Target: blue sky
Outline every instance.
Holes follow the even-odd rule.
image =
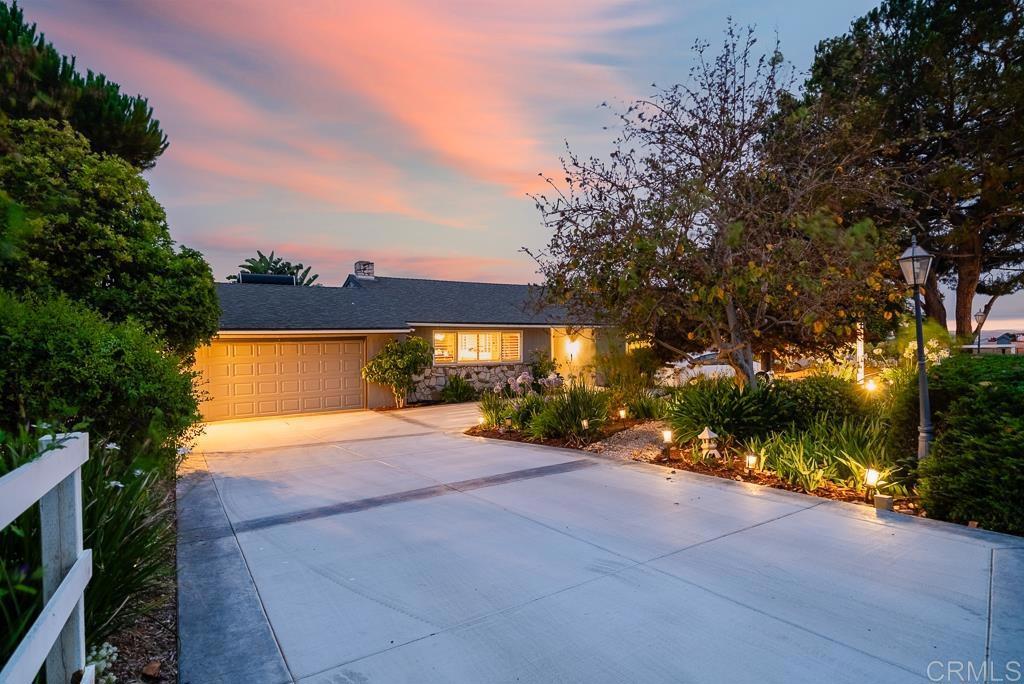
[[[695,39],[719,42],[727,19],[756,26],[762,42],[769,45],[777,31],[785,55],[799,71],[808,68],[816,41],[842,32],[874,2],[585,0],[494,2],[463,0],[357,2],[232,0],[110,0],[22,0],[27,14],[62,52],[77,55],[80,67],[105,73],[129,92],[147,95],[172,144],[148,176],[154,193],[167,209],[174,239],[203,251],[221,280],[258,248],[312,265],[324,284],[340,284],[357,258],[375,260],[379,274],[521,282],[537,280],[533,263],[519,248],[544,246],[548,236],[527,193],[540,189],[538,173],[555,173],[565,139],[580,151],[604,153],[613,117],[600,103],[624,103],[651,92],[651,83],[666,85],[686,79]],[[1024,296],[998,303],[988,327],[1024,327]]]

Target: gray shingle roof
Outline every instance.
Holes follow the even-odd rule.
[[[311,287],[226,283],[217,283],[217,291],[222,310],[220,330],[384,330],[405,329],[416,323],[538,325],[563,325],[577,322],[568,320],[564,308],[548,306],[539,311],[533,303],[540,291],[535,286],[381,277],[369,281],[350,277],[346,287]]]

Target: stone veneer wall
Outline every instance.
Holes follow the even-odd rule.
[[[437,400],[440,392],[450,375],[461,375],[478,391],[490,390],[498,382],[506,383],[510,377],[517,377],[525,371],[530,371],[530,365],[526,363],[510,363],[504,364],[457,365],[447,365],[431,366],[421,376],[415,376],[416,386],[409,396],[410,402]]]

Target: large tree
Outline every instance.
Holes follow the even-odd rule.
[[[163,209],[152,196],[140,172],[118,157],[91,152],[87,139],[64,124],[46,120],[24,119],[0,123],[0,138],[6,138],[10,147],[0,158],[0,257],[0,288],[15,292],[62,293],[93,308],[115,322],[134,318],[164,339],[172,351],[187,355],[217,331],[219,309],[210,268],[198,251],[176,247],[170,236]]]
[[[757,57],[753,33],[728,27],[721,54],[708,58],[706,43],[696,46],[697,63],[687,84],[674,86],[632,106],[621,116],[622,131],[608,160],[570,155],[563,161],[565,182],[550,181],[554,192],[535,199],[553,236],[546,251],[537,255],[551,297],[583,312],[597,312],[604,322],[677,351],[713,347],[736,369],[740,382],[754,380],[754,355],[766,352],[827,352],[854,339],[856,324],[888,316],[901,305],[902,295],[892,287],[893,246],[885,243],[869,219],[852,210],[869,196],[881,201],[886,189],[857,140],[831,129],[815,108],[798,105],[790,94],[792,74],[777,49]]]
[[[128,96],[120,92],[119,85],[89,71],[84,76],[77,71],[74,58],[63,57],[34,25],[26,23],[22,9],[15,3],[10,6],[0,1],[0,118],[36,118],[66,120],[89,140],[94,151],[116,154],[138,168],[150,168],[167,147],[167,139],[145,98]]]
[[[1024,11],[1020,0],[888,0],[854,23],[847,33],[820,43],[807,87],[810,98],[843,105],[843,111],[835,113],[861,136],[878,141],[877,163],[896,172],[894,186],[900,190],[907,210],[896,215],[871,207],[884,229],[905,236],[908,228],[918,231],[924,246],[936,255],[934,275],[925,292],[928,315],[945,325],[948,316],[938,283],[955,288],[956,335],[970,337],[975,294],[987,295],[986,314],[998,297],[1024,288]]]

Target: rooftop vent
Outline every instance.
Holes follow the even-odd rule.
[[[354,263],[354,273],[357,278],[362,279],[374,279],[374,262],[361,260]]]
[[[238,273],[238,283],[245,284],[260,284],[283,285],[296,285],[296,277],[292,275],[262,274],[245,272]]]

